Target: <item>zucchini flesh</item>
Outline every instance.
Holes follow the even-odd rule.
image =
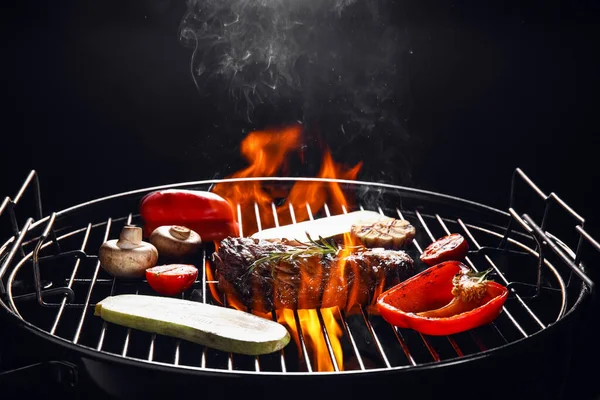
[[[267,354],[282,349],[290,342],[290,334],[283,325],[239,310],[174,298],[129,294],[110,296],[96,304],[94,314],[108,322],[139,330],[178,338],[223,351],[251,355]]]

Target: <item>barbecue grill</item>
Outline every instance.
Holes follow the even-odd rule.
[[[595,290],[586,272],[586,249],[600,251],[600,245],[584,230],[584,219],[555,193],[545,194],[521,169],[516,169],[510,183],[510,202],[506,211],[452,196],[390,184],[332,179],[268,177],[196,181],[148,188],[112,195],[48,214],[43,211],[38,174],[32,170],[15,197],[6,197],[0,207],[1,222],[12,229],[0,246],[0,291],[3,320],[19,334],[35,337],[35,342],[56,358],[51,361],[0,374],[0,388],[26,380],[28,375],[40,370],[74,391],[82,381],[90,380],[109,394],[120,398],[148,398],[167,389],[176,394],[187,388],[203,395],[224,395],[239,387],[243,392],[264,397],[299,397],[329,395],[352,395],[358,384],[368,383],[370,387],[429,395],[446,394],[459,389],[461,398],[481,397],[494,398],[517,394],[558,399],[563,391],[570,353]],[[142,225],[138,212],[140,198],[152,191],[169,188],[211,190],[215,184],[231,185],[254,180],[284,192],[299,180],[320,184],[337,184],[355,202],[351,205],[327,204],[315,211],[306,204],[290,204],[288,216],[295,224],[298,210],[305,209],[310,220],[331,215],[339,206],[344,213],[360,208],[411,221],[418,232],[408,252],[414,260],[432,240],[452,232],[462,233],[470,244],[466,263],[476,270],[493,268],[495,280],[510,288],[510,295],[499,317],[490,325],[446,337],[429,336],[391,326],[365,306],[349,312],[327,310],[342,329],[337,337],[324,320],[325,310],[311,310],[321,323],[318,330],[327,366],[317,366],[315,340],[309,340],[301,319],[305,311],[292,312],[297,338],[280,352],[256,357],[225,353],[184,341],[109,324],[92,314],[95,303],[114,294],[155,294],[144,280],[135,281],[112,278],[101,268],[96,254],[102,242],[116,237],[124,225]],[[182,295],[188,300],[227,305],[227,298],[220,298],[212,272],[212,246],[206,245],[196,261],[201,271],[193,287]],[[240,204],[236,210],[242,236],[251,233],[243,230],[249,220],[261,230],[272,227],[264,224],[267,220],[278,226],[281,211],[274,202],[268,219],[256,205]],[[337,356],[332,341],[339,341],[343,356]],[[280,318],[280,310],[271,313],[274,320]],[[250,215],[241,210],[254,209]],[[575,230],[564,229],[565,223]]]

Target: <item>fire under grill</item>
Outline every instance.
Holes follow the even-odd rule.
[[[409,220],[418,233],[407,251],[421,271],[426,267],[418,262],[419,255],[427,245],[441,236],[456,232],[468,239],[470,250],[465,263],[478,271],[493,268],[493,279],[510,288],[510,295],[499,317],[492,324],[446,337],[429,336],[391,326],[369,308],[358,306],[347,312],[338,309],[274,310],[269,317],[286,325],[292,334],[291,343],[279,352],[256,357],[222,352],[181,340],[113,325],[93,315],[94,305],[109,295],[124,294],[156,295],[146,282],[111,278],[101,267],[96,255],[101,243],[116,237],[124,225],[142,225],[137,209],[140,198],[151,191],[173,187],[211,190],[215,184],[230,185],[244,181],[263,182],[284,191],[303,178],[254,178],[194,182],[143,189],[95,200],[43,217],[37,173],[32,172],[14,199],[6,198],[0,209],[4,219],[10,219],[15,234],[0,249],[0,289],[3,305],[27,327],[43,337],[77,351],[108,356],[117,361],[124,358],[148,365],[160,365],[198,371],[244,374],[289,374],[356,373],[420,367],[470,359],[495,352],[549,329],[570,314],[581,300],[593,291],[593,284],[584,272],[581,256],[584,246],[600,247],[583,229],[583,219],[554,194],[546,195],[521,170],[516,170],[512,182],[510,207],[506,213],[477,203],[439,194],[392,185],[328,179],[304,179],[325,185],[336,183],[355,200],[350,204],[324,204],[316,210],[307,204],[290,204],[286,211],[280,207],[283,197],[270,203],[270,216],[257,204],[239,204],[236,210],[242,237],[250,225],[260,230],[279,225],[283,215],[296,224],[299,213],[311,219],[362,209]],[[182,296],[195,301],[228,306],[228,299],[219,295],[211,258],[214,248],[208,244],[196,260],[200,273],[193,287]],[[552,230],[554,220],[561,224],[567,219],[576,225],[576,235],[569,239],[555,236]],[[18,219],[28,200],[36,212],[36,217],[27,218],[21,226]],[[530,214],[517,211],[522,204],[531,209]]]

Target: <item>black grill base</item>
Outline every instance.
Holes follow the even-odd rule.
[[[419,396],[423,398],[443,398],[460,393],[461,399],[495,399],[518,398],[571,399],[597,399],[595,387],[580,384],[584,367],[581,358],[593,356],[579,348],[571,349],[569,343],[583,342],[571,336],[578,324],[565,324],[563,328],[552,331],[552,335],[544,334],[521,343],[505,351],[496,352],[473,362],[460,362],[448,368],[435,367],[409,371],[389,371],[353,377],[345,375],[271,378],[263,376],[228,376],[224,374],[173,373],[156,366],[143,368],[124,362],[115,363],[90,358],[67,352],[21,328],[4,329],[0,338],[1,372],[47,360],[61,360],[75,364],[77,375],[74,383],[66,373],[60,382],[56,373],[60,368],[47,368],[33,369],[27,374],[15,374],[10,378],[0,375],[4,399],[23,399],[30,395],[47,395],[51,392],[53,398],[90,399],[165,399],[165,392],[179,397],[190,396],[208,398],[232,398],[237,395],[266,399],[345,398],[355,398],[357,393],[363,386],[381,393]],[[585,336],[595,333],[587,330]]]

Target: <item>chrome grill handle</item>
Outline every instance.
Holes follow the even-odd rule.
[[[584,229],[585,219],[555,193],[553,192],[548,195],[539,188],[520,168],[516,168],[513,174],[511,183],[509,212],[511,217],[504,236],[501,241],[500,247],[505,244],[511,229],[511,224],[514,220],[538,241],[542,243],[538,245],[541,256],[543,250],[541,246],[545,244],[559,257],[563,260],[573,273],[583,281],[593,297],[595,293],[595,285],[593,281],[585,272],[585,266],[581,259],[584,242],[600,253],[600,244]],[[546,230],[549,218],[549,210],[556,205],[576,221],[575,229],[579,236],[575,252],[568,249]],[[517,177],[545,203],[542,219],[538,225],[533,218],[526,213],[519,213],[515,210]]]
[[[31,170],[13,199],[7,196],[0,206],[0,218],[7,211],[11,222],[12,231],[14,236],[8,239],[5,246],[0,249],[0,297],[4,298],[7,293],[6,289],[2,280],[18,251],[22,255],[20,256],[25,257],[25,252],[23,248],[24,239],[31,228],[36,226],[35,222],[41,222],[43,216],[39,176],[35,170]],[[74,296],[73,291],[69,288],[56,288],[48,290],[42,290],[39,269],[39,258],[38,254],[44,242],[50,237],[56,251],[56,256],[61,256],[60,247],[53,226],[56,216],[54,212],[49,218],[43,232],[37,241],[33,254],[34,277],[35,283],[35,297],[41,305],[48,305],[41,299],[44,294],[50,295],[61,294],[67,295],[71,300]],[[29,217],[20,229],[15,210],[26,192],[33,185],[35,200],[35,215],[36,219]],[[17,296],[23,300],[32,298],[32,293],[27,295]]]

